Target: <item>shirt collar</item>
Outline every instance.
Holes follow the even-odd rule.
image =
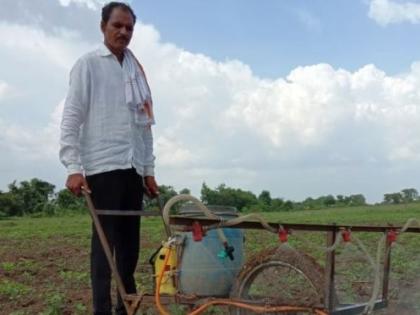
[[[97,51],[97,54],[100,56],[104,57],[109,56],[114,54],[109,50],[109,48],[103,43],[101,43]],[[127,55],[128,49],[126,48],[124,52],[124,57],[128,56]]]
[[[98,55],[103,57],[107,56],[112,55],[112,53],[107,46],[103,43],[102,43],[98,49],[97,51]]]

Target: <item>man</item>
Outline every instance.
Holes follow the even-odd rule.
[[[60,151],[60,159],[68,171],[66,186],[74,195],[79,195],[82,188],[90,192],[94,204],[97,209],[126,210],[141,209],[144,183],[145,192],[153,197],[158,194],[158,188],[154,178],[153,140],[151,126],[154,122],[151,94],[142,68],[128,47],[133,33],[136,17],[131,8],[126,4],[118,2],[111,2],[103,7],[102,12],[101,30],[104,36],[104,44],[98,49],[81,57],[74,66],[70,75],[70,85],[64,108],[61,126]],[[136,293],[134,274],[139,254],[139,217],[109,216],[101,216],[100,219],[106,235],[114,254],[119,272],[128,293]],[[112,314],[110,291],[111,272],[97,234],[93,226],[91,248],[91,274],[94,314]],[[120,297],[118,296],[117,315],[126,313]]]

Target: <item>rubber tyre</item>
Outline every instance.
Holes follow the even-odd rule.
[[[231,298],[246,300],[251,300],[257,303],[273,305],[283,305],[313,307],[322,307],[324,304],[323,298],[324,282],[324,270],[312,257],[285,246],[275,248],[259,253],[250,259],[243,267],[237,277],[230,294]],[[251,311],[233,307],[229,310],[231,315],[242,315],[255,314]],[[285,313],[283,312],[278,314],[298,315],[303,314],[308,314],[308,312],[291,312]]]

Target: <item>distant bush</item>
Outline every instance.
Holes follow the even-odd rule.
[[[258,212],[268,212],[314,210],[335,207],[339,208],[361,206],[367,205],[366,199],[363,194],[355,194],[347,196],[341,195],[328,195],[315,198],[309,197],[300,202],[296,202],[279,198],[272,198],[271,193],[264,189],[258,196],[251,192],[221,184],[214,189],[203,183],[201,190],[201,199],[204,204],[214,205],[233,206],[243,213]],[[84,197],[77,197],[65,188],[56,193],[54,184],[35,178],[28,181],[22,181],[18,185],[15,181],[8,185],[9,191],[5,192],[0,191],[0,219],[9,217],[26,215],[34,217],[65,215],[76,213],[87,213]],[[397,204],[420,201],[419,193],[413,188],[408,188],[396,193],[384,194],[384,204]],[[179,193],[171,186],[159,185],[160,197],[164,204],[171,198],[179,194],[189,194],[191,190],[184,188]],[[149,200],[145,198],[144,207],[149,210],[157,210],[160,206],[157,199]],[[175,212],[183,203],[179,203],[173,208]]]

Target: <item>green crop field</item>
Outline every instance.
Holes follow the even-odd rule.
[[[91,219],[87,214],[61,217],[31,218],[17,218],[0,220],[0,314],[90,314],[89,251]],[[349,225],[364,225],[404,224],[409,218],[420,218],[420,203],[391,206],[375,206],[309,211],[269,213],[262,214],[271,222],[296,223],[333,223]],[[399,314],[420,314],[420,238],[420,234],[407,234],[399,235],[397,243],[393,246],[391,282],[392,311],[399,310]],[[354,244],[350,243],[339,247],[337,251],[337,292],[341,301],[351,303],[369,300],[373,280],[372,269],[365,256]],[[140,290],[151,292],[153,280],[147,261],[149,257],[165,238],[162,224],[160,218],[142,218],[142,249],[137,278]],[[289,246],[312,256],[323,266],[324,260],[325,233],[294,232],[290,235]],[[245,233],[245,255],[249,257],[261,250],[278,245],[278,236],[265,231],[250,230]],[[357,233],[357,237],[362,240],[374,257],[380,233]],[[206,313],[218,312],[213,309]]]

